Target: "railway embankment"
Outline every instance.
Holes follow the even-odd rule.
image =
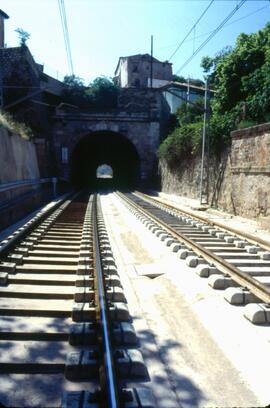
[[[208,190],[209,204],[213,207],[226,211],[232,214],[257,220],[265,228],[270,229],[270,215],[269,211],[270,193],[270,122],[260,125],[231,132],[232,143],[230,148],[221,152],[220,157],[210,157],[208,169],[208,175],[209,179]],[[173,171],[164,161],[160,161],[161,189],[163,192],[176,194],[180,196],[198,199],[199,195],[200,185],[201,157],[198,156],[181,163]]]

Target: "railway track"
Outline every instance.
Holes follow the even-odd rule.
[[[188,266],[195,268],[199,276],[209,278],[209,284],[215,289],[226,289],[224,298],[232,304],[245,306],[244,316],[255,324],[270,324],[270,245],[262,240],[257,240],[253,236],[236,231],[214,223],[210,223],[201,217],[197,217],[177,209],[170,205],[164,204],[141,193],[117,193],[119,197],[146,226],[175,252],[180,259],[186,260]]]
[[[115,263],[104,221],[98,196],[84,193],[58,204],[46,214],[40,214],[0,244],[0,385],[0,401],[3,407],[32,407],[97,408],[102,407],[151,408],[155,406],[150,389],[143,386],[149,379],[148,372],[143,360]]]

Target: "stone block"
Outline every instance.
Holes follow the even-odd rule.
[[[75,352],[69,353],[66,360],[65,371],[65,377],[70,380],[74,381],[83,380],[87,380],[92,379],[98,376],[99,368],[100,365],[98,353],[94,350],[86,351]]]
[[[230,288],[225,289],[224,297],[226,301],[227,301],[231,304],[236,305],[243,305],[245,304],[258,302],[258,298],[254,295],[247,289],[242,287],[236,287],[238,288],[232,287],[228,287]]]
[[[81,265],[92,265],[93,263],[93,258],[90,256],[80,256],[78,259],[78,264]]]
[[[196,273],[201,277],[205,277],[204,278],[211,276],[209,275],[217,274],[221,274],[223,273],[219,272],[217,268],[213,266],[211,266],[207,264],[199,264],[196,269]]]
[[[76,277],[75,286],[78,287],[86,287],[93,288],[94,286],[94,278],[90,276],[82,275],[77,275]]]
[[[93,274],[94,269],[93,268],[91,265],[79,265],[77,269],[77,275],[85,275],[92,276]]]
[[[126,303],[126,300],[123,289],[121,287],[117,287],[116,286],[109,288],[106,290],[106,294],[107,298],[110,302],[119,302]]]
[[[261,252],[260,255],[261,259],[264,260],[270,260],[270,252]]]
[[[0,265],[0,271],[3,272],[11,273],[12,274],[16,272],[16,263],[6,262],[2,262]]]
[[[95,291],[92,289],[88,287],[79,287],[74,294],[74,298],[75,302],[80,302],[78,303],[85,302],[90,302],[94,300],[95,298]]]
[[[244,316],[253,323],[256,324],[266,324],[270,323],[270,305],[268,304],[260,303],[258,304],[249,304],[245,306],[244,312]]]
[[[61,408],[100,408],[100,393],[98,393],[87,391],[65,391],[62,396]]]
[[[235,241],[234,243],[237,248],[245,248],[246,244],[247,244],[246,241],[240,240],[235,240]]]
[[[8,281],[8,273],[6,272],[0,272],[0,286],[3,286],[7,285]]]
[[[142,377],[146,377],[148,374],[142,355],[140,351],[135,349],[118,349],[114,352],[114,356],[116,367],[117,372],[120,377],[125,378]]]
[[[115,344],[119,346],[120,345],[133,345],[137,344],[137,338],[136,333],[134,327],[131,323],[127,322],[113,322],[112,328],[113,334],[113,339]]]
[[[93,322],[90,322],[86,323],[78,323],[72,324],[70,327],[69,338],[69,343],[72,345],[93,345],[97,343],[97,327],[95,323]]]
[[[75,303],[73,304],[72,313],[72,320],[76,322],[81,322],[94,321],[96,318],[96,309],[94,303]]]
[[[171,237],[166,237],[168,238],[165,238],[164,242],[166,246],[171,246],[174,242],[175,244],[175,239]]]
[[[223,290],[229,287],[235,287],[239,286],[232,278],[222,275],[216,274],[214,274],[209,277],[208,284],[210,286],[214,289],[221,290]]]
[[[119,302],[115,302],[115,303],[110,304],[109,309],[110,318],[115,321],[124,322],[128,322],[131,320],[129,310],[126,303]]]
[[[225,242],[229,243],[233,243],[235,241],[235,237],[228,235],[226,237],[226,234],[224,238]]]
[[[179,243],[172,243],[171,248],[172,252],[178,252],[181,248],[181,244]]]
[[[17,265],[22,265],[23,263],[23,255],[19,254],[10,254],[8,257],[8,259]]]
[[[257,254],[258,250],[258,247],[257,246],[253,246],[247,245],[245,248],[248,253],[253,254]]]
[[[117,286],[118,287],[122,287],[121,282],[119,276],[115,274],[114,276],[113,274],[111,275],[106,276],[105,281],[107,287]]]
[[[181,259],[185,259],[189,256],[194,255],[194,252],[190,250],[186,249],[182,248],[184,249],[180,249],[177,254],[177,256]]]
[[[28,257],[29,253],[29,248],[25,247],[19,247],[15,248],[14,252],[18,254],[20,254],[24,257]]]
[[[132,389],[123,389],[121,393],[121,399],[123,402],[123,407],[126,408],[153,408],[157,407],[152,390],[148,388],[134,388]]]

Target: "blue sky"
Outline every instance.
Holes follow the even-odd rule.
[[[112,77],[119,57],[141,53],[150,52],[150,37],[154,35],[154,56],[161,60],[167,60],[210,2],[209,0],[65,0],[66,11],[68,22],[73,62],[75,74],[84,79],[87,84],[96,77],[102,75]],[[9,15],[10,19],[6,21],[6,37],[5,41],[9,47],[18,45],[17,34],[13,31],[18,27],[22,28],[31,34],[28,45],[37,62],[44,63],[46,72],[52,76],[69,74],[60,17],[57,0],[0,0],[0,8]],[[208,55],[212,56],[226,45],[234,45],[237,35],[242,32],[249,33],[257,31],[270,21],[270,0],[247,0],[226,25],[179,74],[199,78],[204,77],[200,64],[202,56]],[[178,70],[198,46],[207,38],[207,34],[216,28],[240,0],[215,0],[205,15],[187,40],[171,60],[174,72]]]

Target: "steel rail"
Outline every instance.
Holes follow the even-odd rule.
[[[258,237],[255,237],[251,234],[244,232],[242,232],[236,229],[219,222],[210,220],[206,217],[201,216],[194,213],[194,212],[182,209],[176,207],[171,204],[166,203],[156,198],[151,197],[143,193],[137,191],[133,194],[140,196],[144,199],[157,204],[161,204],[170,209],[177,212],[193,217],[193,218],[206,223],[214,227],[220,227],[223,231],[232,233],[236,235],[240,238],[249,240],[252,244],[256,245],[260,244],[261,248],[267,251],[270,251],[270,243],[267,241]]]
[[[18,242],[26,237],[30,234],[33,229],[37,227],[40,223],[48,218],[55,210],[59,208],[63,210],[80,194],[78,193],[68,193],[58,199],[53,205],[45,210],[41,209],[36,215],[25,224],[16,231],[11,234],[12,239],[8,237],[0,242],[0,257],[5,256],[14,246],[18,244]]]
[[[106,383],[102,384],[102,388],[105,389],[107,400],[106,408],[119,408],[120,406],[114,365],[113,354],[111,343],[109,314],[104,281],[104,277],[101,259],[101,254],[99,246],[99,238],[97,220],[97,216],[100,211],[100,201],[95,193],[92,208],[93,231],[94,259],[94,268],[96,275],[98,294],[98,304],[102,333],[102,338],[104,357],[105,379]]]
[[[142,208],[136,204],[130,199],[121,193],[117,193],[120,197],[142,213],[149,218],[160,225],[169,233],[175,238],[183,243],[192,249],[198,256],[202,256],[205,260],[211,264],[213,264],[222,272],[229,275],[238,283],[248,289],[257,297],[266,303],[270,303],[270,289],[265,286],[261,283],[252,277],[246,274],[233,265],[221,258],[216,255],[202,246],[176,231],[171,227],[157,217],[146,210]]]

